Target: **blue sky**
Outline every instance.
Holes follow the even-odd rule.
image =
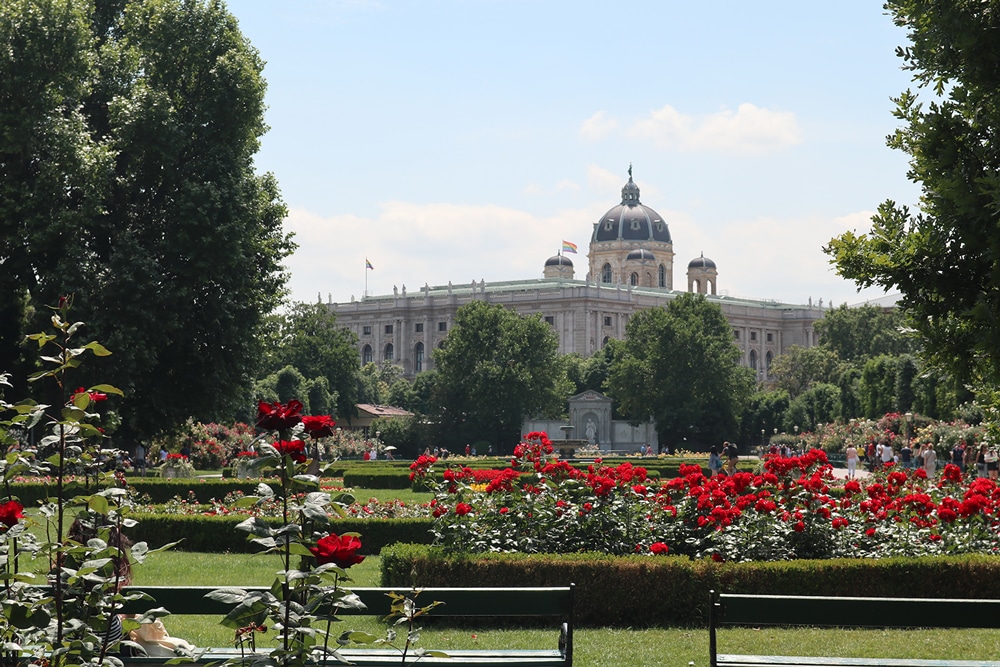
[[[618,202],[630,162],[644,203],[665,216],[675,244],[674,285],[685,285],[685,265],[701,253],[717,262],[719,289],[731,295],[804,303],[809,299],[853,303],[882,295],[877,289],[863,292],[836,276],[820,246],[845,230],[866,231],[871,213],[885,198],[914,206],[920,189],[906,179],[907,156],[885,147],[885,136],[897,128],[891,98],[912,85],[894,51],[906,38],[875,1],[843,0],[837,3],[638,0],[627,2],[484,0],[288,0],[230,0],[229,8],[266,63],[268,134],[264,136],[256,167],[275,173],[290,212],[285,225],[301,246],[287,262],[293,299],[348,301],[364,292],[366,256],[376,269],[366,273],[371,294],[430,285],[536,278],[564,239],[580,245],[576,278],[586,277],[586,250],[594,221]]]

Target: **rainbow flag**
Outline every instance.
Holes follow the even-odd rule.
[[[562,248],[563,252],[577,254],[578,250],[578,246],[576,244],[563,240],[562,244]]]
[[[374,270],[374,268],[370,261],[367,258],[365,259],[366,269],[370,270]]]

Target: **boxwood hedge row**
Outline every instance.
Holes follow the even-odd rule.
[[[247,518],[239,516],[157,514],[134,514],[139,524],[128,531],[132,541],[146,541],[152,549],[177,541],[181,542],[175,549],[196,552],[221,553],[255,553],[260,551],[260,547],[248,541],[246,533],[237,529],[236,525]],[[420,544],[431,544],[430,519],[382,519],[376,520],[345,519],[331,521],[330,530],[335,533],[355,532],[361,534],[362,554],[377,554],[384,546],[402,541]],[[280,519],[264,519],[276,527],[281,525]]]
[[[778,562],[722,563],[669,556],[634,556],[618,557],[596,554],[542,555],[508,554],[450,555],[439,548],[425,545],[397,544],[382,550],[381,581],[382,586],[453,587],[553,586],[577,583],[574,619],[584,626],[645,627],[706,626],[710,589],[733,593],[850,596],[932,597],[1000,599],[1000,558],[980,555],[879,559],[806,560]]]

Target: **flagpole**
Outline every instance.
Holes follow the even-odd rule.
[[[365,280],[363,299],[367,297],[367,293],[368,291],[367,287],[368,281],[367,282],[368,268],[368,261],[366,258],[366,263],[364,268]]]

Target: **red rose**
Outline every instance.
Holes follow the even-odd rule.
[[[301,411],[303,407],[301,402],[293,399],[284,405],[278,402],[270,404],[260,400],[258,407],[257,427],[264,430],[280,430],[290,428],[298,424],[302,420]]]
[[[301,419],[307,433],[314,439],[319,438],[332,436],[334,432],[334,427],[337,423],[328,415],[318,415],[316,416],[303,416]]]
[[[16,501],[11,500],[5,503],[0,504],[0,522],[9,527],[11,527],[18,523],[19,519],[24,518],[22,505]]]
[[[660,555],[668,553],[668,545],[662,542],[656,542],[650,545],[650,550],[653,554]]]
[[[345,535],[339,536],[331,534],[318,540],[315,547],[308,547],[316,559],[318,565],[332,563],[341,568],[347,568],[363,561],[364,557],[356,553],[361,547],[361,540],[355,536]]]
[[[466,503],[460,502],[455,506],[455,513],[460,516],[466,515],[472,511],[472,506]]]
[[[294,462],[298,463],[302,463],[306,461],[305,446],[303,440],[295,440],[291,441],[277,441],[274,446],[282,456],[287,455],[291,457]]]

